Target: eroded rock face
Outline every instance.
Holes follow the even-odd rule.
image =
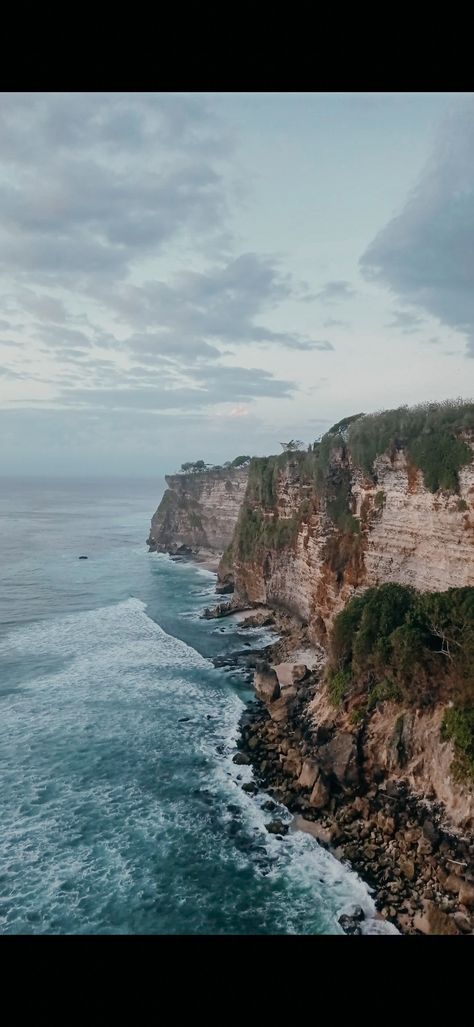
[[[460,495],[437,492],[433,494],[425,488],[422,474],[408,465],[405,455],[401,449],[392,460],[387,456],[379,457],[375,463],[377,483],[370,482],[359,470],[351,470],[351,500],[354,513],[360,524],[360,543],[344,560],[334,559],[350,541],[339,536],[324,507],[313,498],[310,512],[302,518],[296,535],[289,544],[258,552],[245,560],[236,552],[234,571],[236,592],[241,602],[262,603],[288,610],[309,624],[312,637],[323,641],[335,615],[342,609],[353,594],[367,587],[392,582],[430,591],[474,585],[474,463],[460,470]],[[275,510],[281,520],[289,522],[298,513],[310,487],[301,482],[299,465],[292,461],[280,469],[275,485]]]
[[[248,467],[236,468],[217,468],[195,473],[184,473],[166,476],[167,489],[152,520],[148,544],[151,550],[174,553],[184,546],[190,553],[195,555],[203,550],[211,553],[222,554],[231,541],[247,485]]]

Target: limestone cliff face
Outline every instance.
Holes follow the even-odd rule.
[[[337,526],[328,511],[328,504],[318,496],[300,460],[292,459],[278,469],[273,481],[273,503],[264,512],[265,528],[280,523],[280,534],[267,530],[268,541],[246,544],[244,521],[258,505],[258,498],[246,496],[246,508],[239,519],[234,540],[234,565],[236,596],[241,602],[264,603],[286,609],[307,622],[314,637],[322,641],[333,619],[355,592],[370,586],[391,582],[414,586],[417,590],[442,591],[451,587],[474,586],[474,463],[459,472],[459,494],[431,493],[425,488],[422,473],[408,463],[405,452],[401,450],[392,458],[381,456],[375,462],[376,484],[351,466],[349,460],[339,460],[339,470],[348,476],[348,507],[355,519],[356,531],[347,531]],[[337,454],[333,465],[338,472]],[[285,539],[284,526],[289,529]]]
[[[191,554],[196,555],[203,551],[221,554],[231,541],[247,484],[248,468],[222,468],[218,467],[199,472],[167,475],[165,480],[168,486],[152,519],[148,544],[151,550],[174,553],[183,547]]]

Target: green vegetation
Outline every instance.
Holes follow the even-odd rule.
[[[464,512],[468,510],[468,506],[467,502],[463,499],[459,499],[457,502],[457,508],[458,512]]]
[[[235,467],[239,467],[250,463],[251,457],[248,455],[240,455],[235,458],[230,462],[230,466]]]
[[[285,452],[291,452],[291,453],[303,451],[305,448],[305,444],[300,440],[291,439],[287,442],[281,442],[280,444]]]
[[[445,713],[441,731],[442,738],[452,740],[455,752],[452,770],[455,780],[474,780],[474,588],[451,589],[442,593],[418,593],[412,588],[388,583],[378,588],[373,588],[352,599],[334,621],[330,642],[330,658],[326,677],[330,701],[339,706],[343,700],[366,695],[364,703],[352,711],[351,722],[356,725],[381,702],[390,701],[428,707],[439,701],[452,703]],[[403,727],[403,718],[399,718],[398,727]]]
[[[350,674],[342,670],[339,670],[331,675],[328,680],[328,690],[331,703],[335,706],[340,706],[342,703],[350,684]]]
[[[265,550],[280,549],[292,543],[296,538],[300,521],[299,513],[292,518],[265,517],[257,510],[251,508],[248,504],[244,504],[239,519],[239,526],[237,534],[237,550],[241,559],[247,560],[256,558],[258,554]]]
[[[201,459],[194,462],[189,461],[182,464],[180,470],[183,472],[200,472],[206,470],[206,463]]]
[[[474,704],[463,707],[453,706],[446,710],[441,730],[441,737],[445,740],[450,740],[454,743],[455,755],[452,767],[453,775],[457,781],[474,780]]]
[[[377,509],[382,509],[385,503],[386,497],[385,493],[382,489],[376,493],[374,500],[374,504]]]
[[[359,707],[352,710],[350,716],[350,721],[352,725],[357,726],[361,724],[366,714],[368,706],[364,705]]]
[[[384,698],[402,699],[407,702],[427,706],[441,699],[450,698],[463,706],[474,700],[474,588],[451,589],[440,593],[419,593],[412,588],[394,584],[387,584],[377,588],[372,588],[352,599],[334,621],[330,642],[329,676],[341,670],[349,676],[356,692],[366,691],[370,706]]]
[[[355,501],[351,489],[353,468],[358,468],[375,480],[374,463],[377,456],[387,452],[392,458],[403,448],[410,464],[422,471],[427,488],[434,492],[439,488],[454,492],[459,490],[459,470],[472,461],[472,451],[462,437],[463,431],[474,430],[474,403],[448,401],[441,404],[424,404],[413,408],[403,407],[373,415],[357,414],[344,418],[332,427],[306,451],[298,439],[283,443],[284,452],[279,455],[254,458],[250,461],[247,494],[240,516],[236,547],[241,559],[254,558],[266,549],[278,548],[294,543],[302,520],[318,509],[324,509],[336,529],[326,541],[324,558],[339,581],[348,571],[357,582],[363,550],[363,528],[371,509],[382,510],[387,498],[383,490],[376,492],[373,508],[368,500],[360,512],[360,518],[355,516]],[[305,499],[291,519],[280,517],[278,509],[278,482],[284,471]],[[413,647],[421,643],[416,630],[411,623],[397,625],[401,630],[397,644],[408,666]],[[249,458],[241,456],[235,459],[230,466],[238,466]],[[465,500],[459,500],[458,510],[466,510]]]
[[[368,694],[366,709],[370,711],[375,708],[378,703],[386,701],[393,701],[397,702],[401,700],[402,696],[400,691],[392,681],[385,680],[371,687]]]
[[[217,471],[223,469],[238,468],[249,464],[252,458],[248,455],[240,455],[233,459],[235,460],[225,462],[223,465],[217,465],[207,464],[201,459],[197,461],[188,461],[182,464],[179,470],[184,473],[191,473],[202,472],[206,470],[213,470]]]
[[[422,404],[412,408],[404,407],[356,418],[350,425],[347,434],[347,444],[353,463],[372,477],[374,460],[386,451],[393,457],[398,450],[405,449],[409,460],[422,471],[426,487],[433,492],[442,489],[457,492],[459,487],[458,474],[460,469],[472,461],[472,450],[459,436],[464,431],[474,429],[474,403],[458,400],[435,404]]]

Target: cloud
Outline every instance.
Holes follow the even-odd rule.
[[[323,303],[332,302],[349,299],[355,295],[355,291],[350,285],[350,283],[344,280],[332,280],[334,281],[329,281],[315,294],[315,298],[320,299]]]
[[[405,334],[410,334],[420,329],[423,324],[423,319],[419,316],[413,313],[405,311],[395,311],[391,322],[387,323],[386,327],[399,329]]]
[[[387,287],[404,301],[413,304],[450,327],[465,334],[468,340],[467,354],[474,357],[474,105],[471,100],[450,113],[443,122],[436,139],[431,157],[400,214],[392,219],[378,234],[361,257],[361,268],[366,277]]]
[[[63,389],[59,394],[59,400],[72,405],[98,408],[148,410],[174,410],[189,411],[229,402],[233,403],[270,396],[282,398],[290,397],[295,387],[288,381],[277,379],[265,370],[223,366],[210,367],[194,371],[194,387],[179,386],[171,387],[158,383],[148,385],[107,388],[86,388]]]
[[[340,327],[349,328],[350,324],[348,321],[331,318],[329,318],[323,322],[323,326],[328,328],[335,327]]]
[[[18,306],[24,311],[41,321],[57,323],[64,323],[68,316],[64,303],[60,300],[50,295],[45,294],[39,295],[30,289],[24,288],[17,293],[15,298]]]
[[[192,98],[143,94],[4,94],[0,116],[2,139],[2,171],[0,178],[0,266],[5,273],[13,271],[58,283],[74,275],[86,281],[93,275],[125,276],[138,252],[158,250],[182,232],[221,233],[226,210],[222,175],[215,160],[230,153],[230,143],[203,106]]]
[[[298,287],[287,274],[282,273],[275,259],[250,252],[216,264],[206,271],[181,271],[168,282],[159,280],[138,285],[126,284],[119,289],[98,283],[94,291],[95,299],[110,308],[120,322],[138,326],[145,331],[156,330],[161,334],[137,335],[129,341],[131,346],[161,352],[211,357],[216,354],[215,345],[274,344],[296,350],[330,349],[332,344],[317,342],[296,333],[276,331],[262,324],[260,319],[267,309],[276,307],[284,300],[297,294]]]
[[[312,343],[312,348],[322,351],[334,351],[334,347],[332,343],[326,340],[319,340],[321,341],[316,341]]]

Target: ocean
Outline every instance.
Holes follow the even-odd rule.
[[[232,764],[240,716],[251,695],[243,677],[214,667],[210,657],[268,638],[263,631],[242,631],[236,623],[200,620],[202,607],[213,604],[215,576],[204,569],[146,552],[149,523],[160,497],[161,483],[151,480],[2,480],[0,487],[0,933],[5,934],[236,934],[240,935],[343,934],[337,919],[352,903],[361,904],[369,918],[375,907],[366,885],[306,834],[291,831],[282,841],[265,831],[270,815],[261,808],[269,795],[244,793],[240,785],[251,778],[251,768]],[[367,920],[366,933],[392,932],[381,921]],[[290,815],[281,806],[271,815],[290,821]]]

